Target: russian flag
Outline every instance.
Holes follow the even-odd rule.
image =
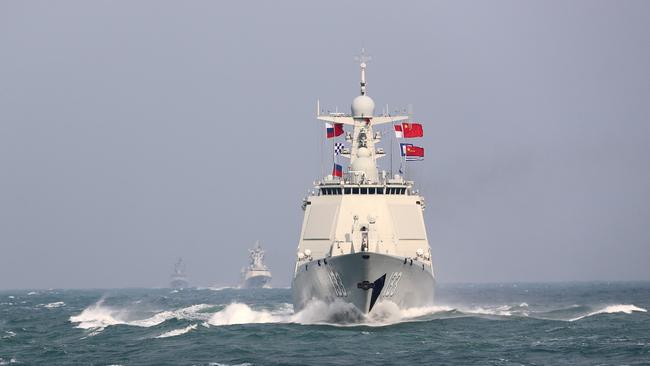
[[[417,146],[412,144],[400,143],[400,147],[401,155],[408,161],[412,161],[423,160],[424,156],[424,148]]]
[[[343,123],[334,123],[333,125],[329,123],[325,123],[326,127],[326,134],[327,138],[333,138],[339,136],[344,133],[343,127]]]
[[[337,177],[342,177],[343,173],[343,169],[341,165],[335,163],[333,167],[332,176]]]

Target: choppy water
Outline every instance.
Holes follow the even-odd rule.
[[[377,313],[367,318],[358,315],[342,304],[327,305],[316,303],[295,315],[290,302],[290,289],[245,290],[231,289],[197,289],[178,291],[155,289],[0,291],[0,365],[14,364],[225,365],[255,365],[442,364],[528,365],[555,364],[650,364],[650,282],[634,283],[511,284],[495,285],[440,285],[437,289],[437,305],[431,308],[402,311],[385,304],[376,306]]]

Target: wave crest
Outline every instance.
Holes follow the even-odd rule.
[[[184,328],[176,329],[163,333],[156,337],[157,338],[165,338],[177,336],[188,333],[189,332],[196,329],[197,328],[197,324],[193,324]]]
[[[69,321],[76,324],[76,328],[93,330],[90,335],[98,334],[106,327],[119,324],[140,327],[152,327],[172,319],[195,321],[202,321],[204,326],[221,326],[270,323],[321,324],[337,326],[384,326],[403,322],[422,321],[463,317],[482,317],[491,319],[509,317],[524,317],[560,321],[575,321],[601,314],[647,312],[646,309],[629,304],[618,304],[599,307],[577,306],[547,311],[541,311],[524,303],[509,305],[488,305],[468,307],[457,307],[440,305],[418,308],[403,309],[391,302],[384,301],[377,303],[371,314],[363,314],[352,304],[338,300],[333,302],[314,300],[308,303],[301,311],[294,312],[292,304],[282,303],[269,308],[256,308],[240,302],[234,302],[225,306],[202,304],[194,305],[178,309],[145,313],[132,308],[119,308],[105,305],[102,298],[96,303],[87,307],[78,314],[70,317]],[[161,334],[156,338],[162,338],[181,335],[197,328],[195,323],[184,328],[176,329]]]
[[[647,312],[647,310],[630,304],[617,304],[615,305],[610,305],[600,309],[581,316],[574,318],[568,320],[571,321],[575,321],[596,315],[603,314],[623,313],[627,314],[631,314],[634,312]]]
[[[292,304],[282,304],[279,308],[270,310],[266,309],[257,310],[244,303],[233,303],[211,316],[207,323],[214,326],[269,323],[291,323],[308,325],[313,324],[322,324],[340,326],[353,325],[382,326],[412,320],[434,313],[453,311],[453,307],[437,306],[422,308],[401,309],[395,303],[383,302],[377,304],[371,314],[362,314],[353,304],[341,301],[327,302],[312,299],[301,311],[294,313]]]
[[[135,318],[133,312],[126,308],[115,308],[110,306],[104,305],[104,300],[102,299],[96,303],[84,309],[80,314],[70,317],[69,321],[73,323],[78,323],[76,327],[82,329],[91,329],[100,330],[113,325],[128,325],[142,327],[152,327],[171,319],[188,320],[206,320],[210,314],[202,313],[201,311],[214,305],[202,304],[194,305],[176,310],[158,312],[151,316],[139,319]]]

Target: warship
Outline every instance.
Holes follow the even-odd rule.
[[[314,183],[314,187],[302,203],[304,214],[292,282],[293,305],[296,311],[303,309],[310,301],[317,300],[329,303],[339,301],[352,304],[363,314],[368,314],[380,302],[392,302],[400,308],[426,307],[433,304],[435,283],[431,252],[423,217],[424,199],[414,187],[414,183],[398,173],[394,175],[378,168],[377,159],[386,155],[383,149],[375,146],[381,141],[381,133],[373,129],[379,125],[409,120],[409,116],[374,115],[375,102],[366,93],[366,62],[370,59],[362,52],[360,58],[360,95],[353,98],[350,115],[340,113],[322,114],[318,104],[316,118],[326,123],[329,137],[343,135],[346,143],[333,144],[334,152],[350,160],[346,170],[336,162],[331,174]],[[411,155],[424,157],[424,149],[408,144],[400,144],[401,155],[410,160]],[[394,125],[396,134],[403,126],[408,127],[408,122]],[[411,149],[420,149],[421,153],[410,154]],[[343,126],[348,126],[352,132],[344,132]]]
[[[249,251],[249,256],[250,262],[248,266],[243,268],[241,272],[241,288],[269,288],[271,279],[272,279],[271,273],[263,262],[264,260],[264,252],[261,248],[259,241],[257,241],[254,248]]]
[[[171,288],[180,289],[187,288],[189,287],[189,283],[185,274],[185,267],[182,258],[179,258],[177,262],[175,263],[174,267],[174,271],[171,276],[170,286]]]

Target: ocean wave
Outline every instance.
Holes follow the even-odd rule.
[[[542,311],[541,310],[535,311],[529,308],[528,304],[524,302],[518,305],[509,305],[477,306],[467,307],[461,306],[449,307],[449,314],[443,314],[439,312],[436,314],[432,313],[428,315],[446,315],[483,317],[493,319],[512,317],[520,317],[544,320],[569,321],[575,321],[596,315],[603,314],[621,313],[630,314],[634,312],[647,312],[647,310],[633,305],[620,304],[605,306],[600,308],[581,305],[574,305],[569,307]]]
[[[196,329],[197,328],[197,324],[193,324],[184,328],[176,329],[163,333],[156,337],[157,338],[165,338],[177,336],[188,333],[189,332]]]
[[[615,305],[610,305],[600,309],[581,316],[574,318],[568,320],[571,321],[575,321],[596,315],[603,314],[623,313],[627,314],[631,314],[634,312],[647,312],[647,310],[630,304],[617,304]]]
[[[301,311],[294,313],[292,305],[285,303],[274,309],[255,309],[246,304],[240,303],[231,303],[219,312],[213,314],[207,322],[208,325],[219,326],[249,324],[278,323],[291,323],[307,325],[312,324],[343,326],[356,326],[360,325],[375,326],[383,326],[416,319],[434,313],[453,311],[452,307],[436,306],[421,308],[400,309],[397,305],[389,302],[382,302],[377,304],[371,314],[362,314],[353,304],[341,301],[327,302],[315,300],[308,303]]]
[[[644,312],[648,310],[633,305],[617,304],[598,308],[576,305],[568,308],[545,311],[532,310],[527,303],[504,305],[459,306],[441,305],[404,309],[391,302],[385,301],[377,303],[370,314],[362,314],[353,304],[341,301],[327,302],[316,300],[310,302],[300,311],[294,312],[292,304],[282,303],[269,308],[257,308],[244,303],[236,302],[225,305],[198,304],[174,310],[168,310],[145,314],[133,307],[114,307],[105,305],[103,299],[84,309],[80,314],[69,317],[70,323],[76,323],[76,328],[92,330],[91,336],[97,334],[107,327],[115,325],[125,325],[141,327],[152,327],[172,319],[195,321],[201,321],[204,326],[220,326],[274,323],[315,324],[339,326],[385,326],[403,322],[424,321],[464,317],[477,317],[497,320],[501,318],[524,317],[547,320],[568,321],[575,321],[599,314]],[[167,337],[186,333],[197,328],[193,325],[161,334]]]
[[[452,309],[462,314],[472,316],[485,316],[508,317],[515,316],[528,317],[531,313],[528,308],[528,304],[524,302],[518,305],[496,305],[490,306],[486,305],[480,306],[466,307],[460,306]]]
[[[57,302],[54,302],[46,304],[39,304],[39,306],[41,306],[45,308],[56,308],[61,307],[66,305],[65,302],[61,301]]]
[[[211,314],[202,312],[202,310],[215,306],[207,304],[199,304],[175,310],[167,311],[162,311],[145,318],[135,318],[137,314],[134,309],[128,308],[118,308],[105,305],[103,299],[86,308],[79,314],[69,318],[70,323],[78,323],[76,327],[82,329],[91,329],[100,331],[108,326],[119,325],[127,325],[141,327],[150,327],[158,325],[170,319],[189,320],[207,320]]]
[[[203,289],[205,289],[213,291],[233,290],[237,290],[242,288],[239,286],[220,286],[218,287],[207,287]]]
[[[12,338],[16,336],[16,333],[12,331],[9,330],[4,332],[7,335],[4,335],[0,338],[5,339]]]
[[[0,365],[4,365],[15,364],[19,362],[14,358],[12,358],[8,360],[6,360],[2,358],[0,358]]]

